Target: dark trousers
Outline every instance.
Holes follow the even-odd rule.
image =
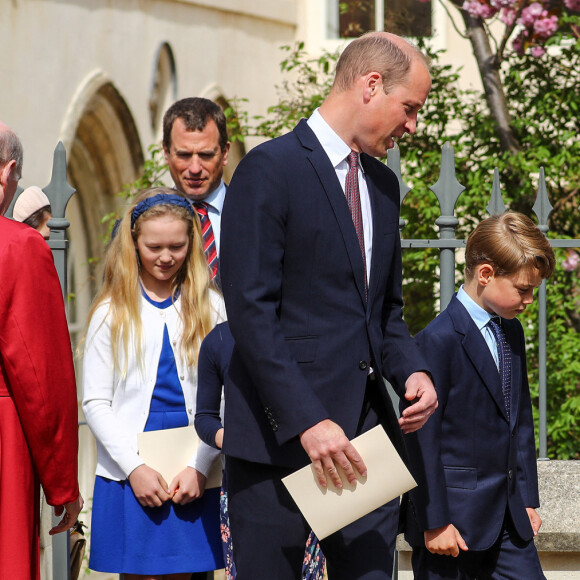
[[[283,467],[259,464],[227,456],[226,461],[230,523],[233,545],[233,551],[237,572],[236,580],[300,580],[305,543],[310,529],[281,480],[295,470]],[[391,580],[395,543],[398,524],[399,502],[398,498],[321,541],[322,550],[326,558],[329,580]],[[365,399],[365,407],[362,411],[359,432],[364,432],[378,424],[383,411],[381,397],[370,396]],[[371,395],[378,387],[369,380],[367,390]]]
[[[212,577],[213,579],[213,572],[194,572],[191,576],[191,580],[211,580]],[[121,580],[123,580],[124,576],[122,573],[120,576]]]
[[[415,580],[546,580],[541,568],[538,554],[533,540],[529,541],[522,541],[515,531],[510,516],[506,515],[502,529],[497,541],[486,551],[461,551],[457,559],[450,556],[431,554],[424,546],[420,548],[413,548],[412,563]]]

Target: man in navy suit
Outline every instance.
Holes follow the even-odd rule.
[[[253,149],[240,163],[231,182],[223,213],[221,273],[230,327],[236,343],[227,378],[224,445],[234,557],[239,579],[300,579],[304,543],[309,529],[280,479],[311,461],[321,485],[343,485],[336,466],[340,465],[350,482],[356,479],[355,471],[366,474],[366,467],[349,440],[381,423],[397,447],[403,452],[402,432],[420,428],[437,406],[436,395],[425,365],[402,318],[400,238],[398,227],[400,198],[397,177],[373,156],[384,156],[395,138],[416,130],[417,113],[426,100],[432,82],[422,53],[400,38],[388,33],[372,33],[351,42],[338,61],[334,85],[327,99],[308,121],[304,120],[290,133]],[[396,500],[321,541],[331,579],[390,579],[399,506]],[[385,376],[410,404],[398,422],[381,376]],[[355,188],[360,199],[357,230],[345,194]]]
[[[526,366],[524,337],[521,324],[515,318],[533,299],[533,290],[554,271],[555,258],[548,240],[529,218],[518,213],[509,212],[483,220],[469,238],[466,249],[465,283],[443,313],[415,338],[430,365],[439,397],[439,407],[423,430],[405,436],[413,473],[419,486],[410,493],[406,538],[413,547],[413,568],[416,579],[489,579],[536,580],[544,578],[533,539],[542,523],[535,509],[539,504],[533,419]]]

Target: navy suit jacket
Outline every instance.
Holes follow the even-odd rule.
[[[365,299],[363,259],[346,199],[332,164],[304,119],[292,132],[252,149],[239,165],[229,186],[222,217],[221,272],[229,324],[236,343],[226,381],[225,454],[256,462],[297,468],[310,461],[299,442],[299,433],[328,417],[340,425],[350,439],[357,433],[370,364],[402,393],[409,374],[427,368],[414,344],[402,319],[401,260],[399,229],[399,190],[396,176],[385,165],[366,155],[361,156],[370,195],[374,228],[368,303]],[[394,442],[402,450],[402,436],[384,384],[378,380],[389,413],[384,425]]]
[[[509,421],[506,413],[498,370],[483,336],[460,301],[454,296],[446,310],[414,338],[430,365],[438,395],[439,407],[421,430],[405,437],[413,473],[419,486],[410,493],[411,507],[408,511],[406,538],[414,546],[424,546],[423,531],[452,523],[459,531],[471,550],[487,550],[498,537],[508,508],[518,534],[524,540],[531,540],[533,533],[525,507],[539,507],[533,420],[526,365],[523,329],[519,321],[502,319],[502,325],[512,352],[511,402]]]

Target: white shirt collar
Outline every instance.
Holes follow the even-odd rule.
[[[216,211],[220,215],[222,211],[226,193],[226,185],[222,179],[219,186],[212,192],[203,201]]]
[[[350,147],[344,142],[320,114],[319,109],[316,109],[307,122],[310,127],[319,141],[330,160],[334,168],[338,168],[341,163],[347,163],[346,159],[351,151]],[[363,169],[359,157],[359,166],[362,171]]]
[[[465,290],[463,284],[457,293],[457,298],[463,305],[480,331],[487,325],[492,316],[472,299]]]

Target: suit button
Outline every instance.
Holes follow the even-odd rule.
[[[362,370],[366,370],[368,365],[366,361],[363,360],[359,362],[359,369]]]
[[[511,480],[513,476],[513,471],[510,469],[508,472],[508,476],[509,480]]]

